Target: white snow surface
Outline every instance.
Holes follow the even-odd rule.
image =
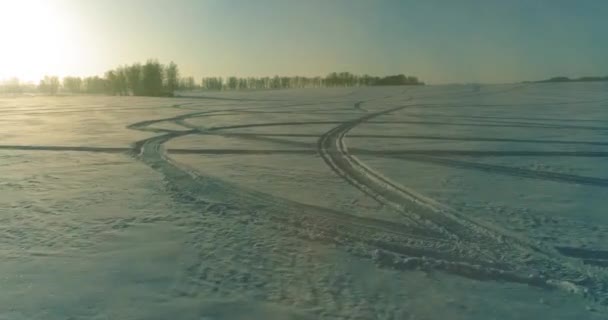
[[[184,93],[176,98],[81,96],[0,97],[0,319],[503,319],[605,319],[608,315],[608,220],[608,85],[600,83],[469,85]]]

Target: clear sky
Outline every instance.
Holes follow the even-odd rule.
[[[103,73],[107,69],[153,57],[165,63],[173,60],[179,65],[183,75],[206,76],[324,75],[332,71],[347,71],[380,75],[402,73],[418,76],[429,83],[468,82],[504,82],[541,79],[557,75],[577,76],[590,75],[608,75],[608,0],[598,0],[315,0],[0,0],[0,79],[16,75],[33,81],[45,74],[84,76]]]

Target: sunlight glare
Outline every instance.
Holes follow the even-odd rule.
[[[74,64],[80,57],[76,41],[67,17],[61,9],[59,3],[55,1],[33,0],[0,0],[0,80],[15,77],[27,81],[36,81],[47,74],[63,76],[70,70],[70,65]]]

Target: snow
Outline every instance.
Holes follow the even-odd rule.
[[[608,178],[604,161],[608,154],[608,89],[600,83],[498,85],[312,89],[269,91],[184,93],[178,98],[107,97],[103,96],[0,97],[0,308],[0,319],[581,319],[605,319],[608,303],[607,245],[608,221],[604,212],[608,197]]]

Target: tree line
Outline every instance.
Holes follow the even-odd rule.
[[[538,83],[569,82],[608,82],[608,76],[603,77],[599,76],[589,76],[577,78],[571,78],[563,76],[558,76],[560,77],[554,77],[549,79],[537,81],[532,81]],[[529,81],[524,81],[524,83],[529,83]]]
[[[174,92],[178,89],[179,77],[179,71],[178,67],[175,63],[171,62],[167,65],[163,65],[156,60],[149,60],[144,64],[136,63],[131,65],[123,66],[117,68],[106,72],[103,77],[95,76],[82,78],[78,77],[67,77],[63,78],[63,90],[73,93],[103,94],[118,95],[151,96],[172,96]],[[45,85],[48,81],[46,76],[40,83],[40,88],[44,91]],[[48,77],[52,83],[57,83],[56,77]]]
[[[156,60],[150,59],[144,64],[138,63],[122,66],[105,72],[104,77],[94,76],[81,78],[68,76],[61,79],[55,76],[45,76],[34,89],[32,85],[21,84],[18,79],[14,78],[0,84],[0,92],[11,93],[19,93],[35,89],[42,93],[54,95],[61,91],[76,94],[100,94],[146,96],[173,96],[175,91],[208,90],[237,90],[338,87],[397,85],[425,85],[416,77],[401,74],[382,77],[366,75],[358,75],[347,72],[333,72],[324,77],[283,76],[265,77],[203,77],[199,83],[192,77],[180,77],[179,67],[173,61],[166,65],[160,63]]]
[[[77,94],[100,94],[146,96],[172,96],[176,90],[193,90],[197,88],[193,77],[180,78],[178,66],[171,61],[168,65],[164,65],[152,59],[143,64],[139,63],[119,67],[105,72],[104,76],[78,77],[67,76],[62,79],[56,76],[46,76],[36,85],[28,83],[21,83],[16,77],[0,82],[0,93],[9,93],[38,92],[53,95],[62,92]]]
[[[283,76],[265,77],[229,77],[225,78],[219,77],[206,77],[202,79],[201,88],[208,90],[229,90],[252,89],[278,89],[301,88],[340,87],[369,86],[396,85],[425,85],[417,77],[411,76],[406,76],[402,74],[383,77],[364,75],[357,75],[347,72],[333,72],[324,77],[309,77],[297,76],[287,77]]]

